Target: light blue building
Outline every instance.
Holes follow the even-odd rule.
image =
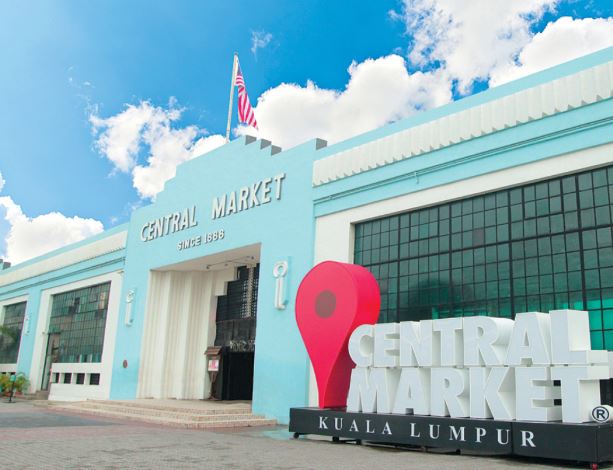
[[[307,356],[294,319],[294,298],[301,279],[316,262],[330,259],[366,265],[380,282],[382,298],[381,322],[487,314],[510,317],[516,312],[568,308],[589,310],[593,348],[613,349],[613,47],[328,147],[317,139],[283,152],[268,141],[244,137],[181,165],[152,205],[135,210],[128,224],[0,272],[0,323],[15,331],[16,342],[5,336],[0,342],[0,372],[22,371],[31,379],[31,392],[48,391],[50,400],[157,398],[198,399],[252,399],[254,411],[287,423],[290,407],[314,403],[316,392]],[[603,383],[603,392],[610,394],[609,383]]]

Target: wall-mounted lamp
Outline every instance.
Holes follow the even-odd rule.
[[[134,302],[136,291],[136,289],[132,289],[127,292],[125,300],[126,304],[124,322],[125,326],[132,326],[133,323],[132,306]]]
[[[276,280],[274,304],[275,308],[279,310],[284,310],[288,302],[286,284],[289,267],[289,260],[285,260],[276,262],[273,268],[273,276]]]

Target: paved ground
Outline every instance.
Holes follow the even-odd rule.
[[[28,402],[6,404],[3,399],[0,406],[0,468],[23,469],[218,469],[246,470],[257,469],[275,470],[306,469],[320,470],[331,469],[373,470],[386,469],[455,469],[499,468],[504,469],[588,468],[586,466],[568,465],[557,462],[534,463],[519,459],[450,455],[346,444],[332,444],[329,440],[300,438],[294,441],[284,427],[259,429],[249,428],[237,431],[193,431],[68,414],[37,407]]]

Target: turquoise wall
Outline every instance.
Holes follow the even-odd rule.
[[[148,283],[150,270],[183,261],[254,244],[261,244],[253,401],[253,411],[287,423],[290,406],[306,406],[308,389],[308,360],[294,319],[294,297],[300,280],[312,266],[313,256],[312,161],[318,154],[315,140],[286,152],[271,155],[271,146],[261,149],[261,141],[246,144],[252,140],[242,137],[219,149],[181,165],[175,178],[167,182],[164,191],[159,194],[155,203],[134,212],[130,224],[123,288],[125,296],[128,290],[136,289],[136,296],[133,306],[134,323],[128,327],[123,323],[124,313],[120,311],[113,371],[111,399],[134,398],[136,394]],[[285,172],[280,200],[275,200],[273,183],[272,202],[217,219],[211,219],[213,198]],[[142,226],[152,220],[195,205],[197,226],[145,242],[141,239]],[[290,302],[285,310],[276,310],[273,305],[275,282],[272,273],[274,262],[291,258],[288,286]],[[221,240],[180,251],[177,247],[178,241],[221,229],[225,231],[225,237]],[[125,370],[121,364],[126,359],[129,365]]]

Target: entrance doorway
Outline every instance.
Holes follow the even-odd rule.
[[[254,356],[254,352],[228,352],[222,355],[222,361],[221,382],[222,386],[221,397],[222,400],[251,400],[253,388]]]
[[[259,278],[259,265],[238,267],[237,280],[227,283],[227,295],[218,297],[217,301],[215,346],[221,346],[221,359],[220,372],[215,383],[213,394],[215,398],[223,400],[251,400],[253,388],[254,360],[257,307],[257,297]]]
[[[41,384],[41,391],[49,391],[51,380],[51,376],[52,364],[57,361],[59,357],[60,337],[60,333],[53,333],[48,335],[48,340],[42,379]]]
[[[235,249],[160,267],[150,272],[144,320],[137,398],[207,399],[212,396],[216,398],[247,399],[251,397],[255,343],[255,317],[260,244]],[[209,366],[209,349],[220,360],[213,366]],[[215,367],[218,373],[208,368]],[[248,383],[242,382],[244,376]]]

